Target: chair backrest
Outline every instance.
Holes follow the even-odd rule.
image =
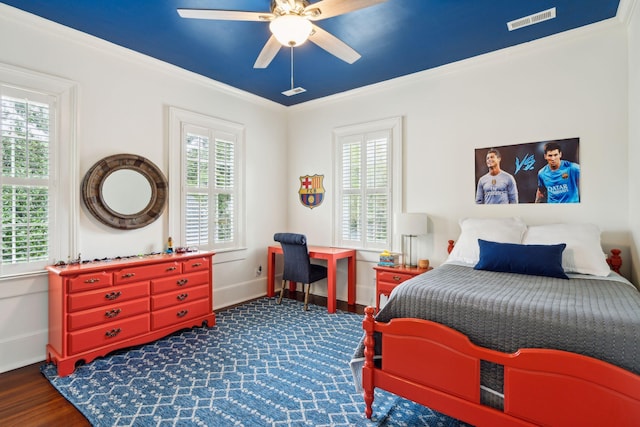
[[[292,233],[275,233],[274,240],[280,243],[283,250],[284,259],[283,280],[288,280],[301,283],[310,283],[310,273],[311,275],[310,260],[305,235]]]

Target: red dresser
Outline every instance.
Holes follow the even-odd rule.
[[[153,341],[181,329],[204,325],[211,327],[215,325],[215,316],[213,312],[212,277],[212,262],[213,252],[198,252],[189,254],[157,255],[65,266],[49,266],[49,338],[47,348],[47,360],[57,364],[58,375],[65,376],[73,372],[78,362],[89,362],[114,350]]]

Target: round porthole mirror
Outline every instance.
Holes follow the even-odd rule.
[[[84,177],[82,185],[82,194],[84,202],[91,214],[101,222],[109,226],[120,229],[134,229],[143,227],[153,222],[162,214],[167,198],[167,180],[157,166],[152,162],[141,156],[130,154],[119,154],[104,158],[91,167]]]

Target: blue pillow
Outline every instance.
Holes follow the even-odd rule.
[[[567,244],[545,245],[526,245],[494,242],[478,239],[480,252],[479,261],[474,267],[474,269],[542,276],[569,279],[562,268],[562,254]]]

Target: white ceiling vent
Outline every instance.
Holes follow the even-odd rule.
[[[296,95],[300,93],[302,93],[306,91],[307,90],[301,87],[296,87],[289,90],[280,93],[284,94],[282,95],[291,96]]]
[[[556,17],[556,7],[534,14],[521,18],[511,21],[507,23],[508,30],[511,31],[524,27],[532,25],[548,20],[552,19]]]

